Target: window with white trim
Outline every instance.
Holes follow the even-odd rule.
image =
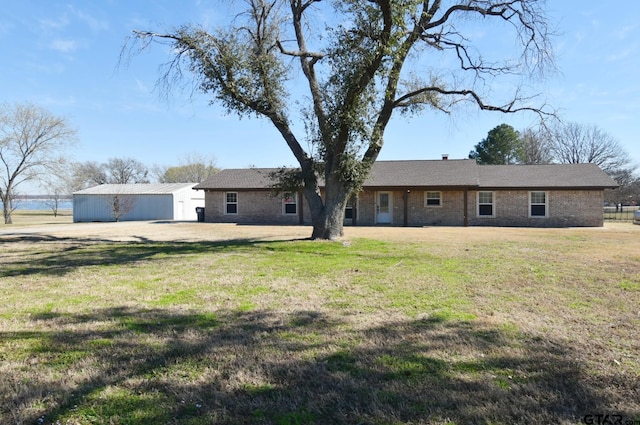
[[[237,214],[238,212],[238,193],[236,192],[226,192],[225,195],[225,214]]]
[[[441,192],[426,192],[425,199],[425,206],[430,207],[434,207],[441,206]]]
[[[478,217],[494,217],[495,215],[494,192],[484,191],[482,192],[478,192],[478,196],[477,213]]]
[[[547,217],[548,208],[547,207],[547,196],[546,192],[540,191],[531,191],[529,198],[529,217]]]
[[[290,215],[297,214],[297,195],[296,193],[290,194],[292,193],[288,193],[284,195],[283,200],[283,213],[286,215]]]

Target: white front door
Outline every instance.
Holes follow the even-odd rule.
[[[376,211],[377,213],[376,218],[376,222],[382,224],[390,224],[392,221],[392,199],[391,192],[378,192],[377,199]]]

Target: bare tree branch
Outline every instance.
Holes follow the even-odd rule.
[[[429,92],[437,93],[442,95],[455,96],[470,97],[481,110],[490,111],[495,111],[505,113],[515,113],[525,111],[533,112],[541,116],[553,117],[556,113],[547,111],[540,107],[520,106],[515,106],[521,103],[531,99],[517,96],[504,105],[494,105],[485,103],[480,95],[472,90],[449,90],[436,86],[431,87],[425,87],[410,93],[404,95],[394,101],[394,107],[405,107],[410,105],[409,101],[413,98]]]
[[[324,58],[325,54],[317,52],[310,52],[294,51],[285,49],[281,41],[277,40],[277,45],[281,53],[285,55],[296,57],[301,57],[312,58],[316,60],[316,61]]]

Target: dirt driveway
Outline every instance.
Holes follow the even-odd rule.
[[[287,240],[308,238],[313,230],[308,226],[270,226],[161,221],[145,221],[143,222],[95,223],[74,223],[21,226],[14,227],[10,226],[0,227],[0,240],[28,236],[59,239],[74,239],[104,241],[209,241],[246,239],[251,240]],[[366,238],[395,241],[436,241],[485,240],[492,239],[501,240],[533,236],[538,237],[550,232],[556,235],[560,232],[568,234],[599,234],[608,239],[624,233],[626,238],[635,235],[640,236],[640,226],[635,226],[629,223],[606,223],[602,228],[580,228],[546,229],[480,227],[421,227],[417,228],[387,227],[344,227],[345,239]]]

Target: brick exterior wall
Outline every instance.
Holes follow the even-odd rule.
[[[357,225],[370,225],[375,224],[375,192],[369,191],[365,192],[358,193],[357,204]]]
[[[409,206],[408,226],[462,226],[464,223],[464,191],[440,191],[440,206],[426,206],[426,192],[422,191],[413,191],[409,193]]]
[[[604,190],[547,190],[547,217],[529,217],[529,190],[494,190],[494,218],[479,217],[477,211],[477,191],[469,189],[467,197],[468,225],[473,226],[561,227],[603,227],[603,210]],[[238,191],[238,214],[225,214],[225,192],[217,191],[205,191],[205,222],[260,224],[280,224],[295,225],[300,223],[300,208],[306,225],[312,223],[308,205],[301,194],[298,195],[297,214],[284,214],[281,196],[276,197],[269,191]],[[441,206],[426,206],[426,192],[422,190],[400,191],[391,191],[392,221],[390,226],[403,226],[405,222],[405,194],[408,208],[406,215],[408,226],[464,226],[464,190],[441,191]],[[364,191],[359,193],[356,205],[356,225],[377,225],[376,216],[377,191]],[[351,220],[345,220],[345,225],[351,225]]]
[[[604,190],[585,191],[581,190],[555,190],[547,191],[547,217],[529,217],[529,191],[494,191],[495,218],[477,217],[477,191],[469,190],[467,196],[468,225],[473,226],[555,227],[603,227],[603,212]],[[441,191],[441,206],[426,206],[426,191],[413,190],[407,194],[408,214],[407,212],[407,226],[464,226],[464,191]],[[376,213],[377,191],[366,191],[358,194],[357,211],[357,225],[376,225]],[[392,191],[391,199],[393,211],[392,226],[404,226],[404,191]]]
[[[464,191],[441,191],[441,206],[426,206],[426,192],[420,190],[408,191],[391,191],[392,215],[392,226],[403,226],[405,221],[405,214],[404,210],[406,193],[408,210],[407,215],[407,226],[434,226],[438,225],[449,226],[462,226],[464,222]],[[357,225],[377,225],[376,210],[378,191],[365,191],[358,194],[357,215]]]
[[[477,191],[469,191],[468,201],[469,221],[469,226],[504,226],[527,227],[603,227],[603,213],[604,191],[600,190],[585,191],[581,190],[545,190],[547,198],[547,217],[529,217],[529,191],[494,191],[494,210],[495,218],[479,217],[477,211]]]
[[[218,191],[205,191],[205,222],[226,223],[257,224],[283,224],[294,225],[299,224],[299,214],[284,214],[282,196],[275,196],[269,191],[237,191],[237,214],[226,214],[225,208],[226,192]],[[297,211],[300,211],[300,195],[298,199]],[[302,213],[310,216],[308,207]]]

